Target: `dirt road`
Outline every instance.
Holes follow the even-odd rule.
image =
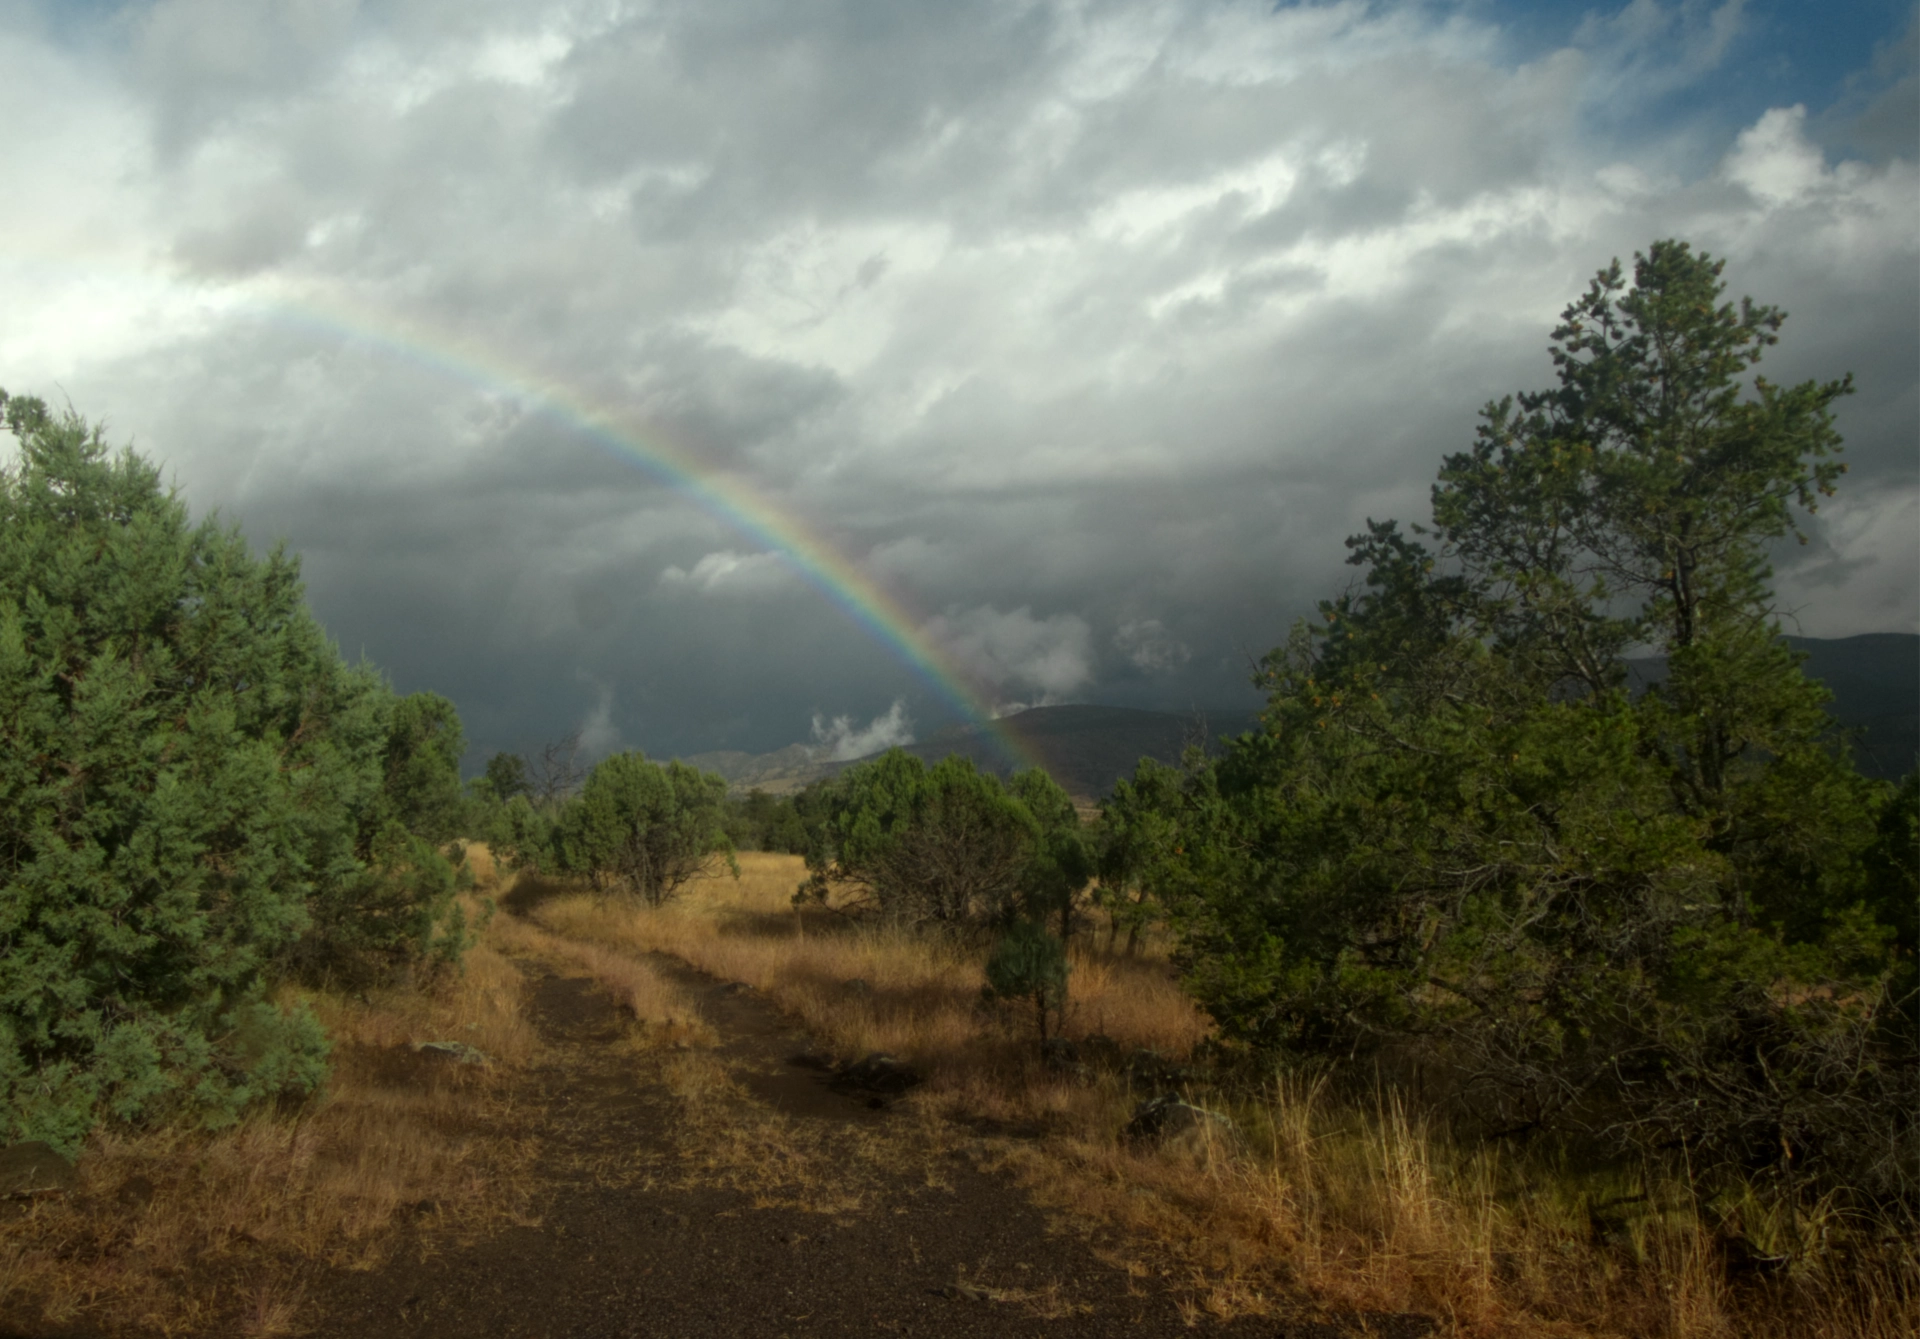
[[[379,1273],[317,1278],[301,1319],[320,1335],[526,1339],[877,1334],[944,1336],[1152,1336],[1193,1334],[1174,1286],[1103,1263],[1077,1233],[1055,1231],[1008,1181],[977,1166],[978,1142],[830,1089],[818,1073],[790,1062],[807,1044],[760,998],[674,966],[721,1037],[717,1051],[657,1054],[635,1051],[615,1007],[589,983],[538,966],[533,1005],[549,1059],[529,1075],[526,1111],[542,1144],[537,1222],[466,1244],[437,1240],[427,1213],[417,1242]],[[1350,1327],[1266,1319],[1198,1330],[1239,1335],[1333,1335]],[[1371,1333],[1423,1334],[1425,1325],[1374,1325]]]

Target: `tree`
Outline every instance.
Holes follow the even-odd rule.
[[[0,396],[20,463],[0,477],[0,1138],[41,1138],[70,1150],[100,1115],[133,1121],[185,1108],[217,1124],[261,1096],[310,1090],[325,1073],[326,1042],[311,1015],[267,1002],[268,973],[276,955],[308,926],[307,898],[333,881],[354,876],[355,811],[378,791],[379,683],[345,668],[302,604],[297,563],[279,550],[256,560],[237,531],[189,523],[185,507],[131,450],[114,455],[77,414],[53,415],[40,400]]]
[[[447,842],[460,835],[465,815],[465,798],[458,770],[465,743],[457,711],[450,701],[432,692],[419,692],[395,700],[389,717],[383,794],[387,802],[386,818],[399,823],[405,830],[433,842]]]
[[[808,851],[809,882],[801,892],[824,902],[833,884],[859,889],[885,916],[905,922],[955,928],[1010,920],[1018,910],[1034,859],[1039,830],[1035,819],[996,777],[979,772],[968,758],[952,754],[929,769],[918,757],[897,748],[846,771],[825,789],[819,843]]]
[[[719,855],[737,874],[732,845],[726,836],[725,779],[676,761],[663,766],[636,751],[610,755],[590,769],[579,796],[566,806],[557,822],[557,840],[564,868],[591,876],[597,886],[610,886],[634,894],[655,906],[661,905]]]
[[[1040,924],[1026,918],[1015,921],[998,939],[986,965],[986,998],[1024,1002],[1032,1008],[1043,1048],[1049,1036],[1049,1020],[1060,1017],[1065,1008],[1070,968],[1064,943]]]
[[[1150,758],[1141,758],[1132,777],[1118,782],[1102,810],[1096,845],[1095,867],[1100,881],[1098,897],[1110,916],[1110,951],[1125,926],[1129,956],[1136,952],[1142,932],[1165,912],[1168,891],[1177,875],[1182,848],[1186,774]]]
[[[508,803],[518,796],[526,796],[532,794],[533,786],[528,774],[525,760],[516,754],[501,752],[495,754],[487,763],[483,777],[494,798],[502,804]]]
[[[1784,320],[1773,308],[1721,303],[1720,263],[1665,241],[1638,258],[1630,291],[1617,264],[1602,272],[1553,334],[1558,387],[1487,406],[1474,448],[1444,461],[1428,532],[1375,522],[1348,544],[1367,577],[1264,661],[1265,730],[1235,743],[1216,771],[1217,802],[1192,807],[1182,832],[1182,955],[1192,984],[1226,1031],[1247,1041],[1320,1057],[1419,1053],[1494,1130],[1579,1129],[1646,1151],[1685,1146],[1695,1168],[1717,1164],[1910,1195],[1901,1124],[1916,1102],[1915,1066],[1888,1028],[1906,1007],[1892,928],[1875,916],[1862,863],[1890,794],[1854,773],[1771,613],[1765,552],[1840,476],[1832,410],[1846,379],[1781,388],[1750,372]],[[1632,651],[1664,660],[1665,678],[1637,697],[1627,688],[1624,658]]]
[[[1034,768],[1015,773],[1008,785],[1007,792],[1031,814],[1036,826],[1034,851],[1024,880],[1023,899],[1027,914],[1044,925],[1048,917],[1057,917],[1061,943],[1071,940],[1075,901],[1094,876],[1093,854],[1085,838],[1077,809],[1064,789],[1045,770]]]

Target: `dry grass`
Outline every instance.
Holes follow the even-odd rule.
[[[1681,1339],[1814,1335],[1842,1339],[1891,1339],[1920,1331],[1920,1284],[1911,1247],[1899,1242],[1869,1260],[1816,1259],[1782,1282],[1732,1287],[1710,1234],[1683,1190],[1464,1149],[1387,1094],[1370,1105],[1328,1102],[1322,1092],[1281,1081],[1264,1095],[1211,1103],[1230,1114],[1242,1141],[1195,1159],[1129,1145],[1120,1133],[1139,1095],[1117,1074],[1068,1081],[1045,1071],[1019,1022],[981,1007],[983,949],[845,921],[827,910],[795,911],[789,899],[804,871],[792,856],[743,855],[740,878],[702,878],[680,900],[658,909],[560,891],[532,912],[550,937],[615,958],[669,952],[717,977],[754,985],[843,1057],[886,1050],[930,1075],[910,1103],[929,1123],[950,1118],[1042,1137],[999,1140],[998,1154],[1062,1220],[1094,1232],[1117,1263],[1186,1285],[1191,1319],[1265,1313],[1310,1296],[1330,1310],[1416,1310],[1442,1318],[1444,1332],[1462,1335],[1626,1335]],[[1105,1035],[1121,1045],[1183,1058],[1209,1030],[1158,951],[1127,959],[1075,943],[1068,1036]],[[713,1149],[714,1167],[752,1165],[754,1149]],[[1594,1205],[1631,1205],[1607,1233],[1597,1233]],[[688,1127],[711,1139],[728,1124],[696,1120]],[[700,1101],[729,1100],[714,1086]]]
[[[531,1143],[513,1135],[508,1079],[536,1050],[534,1030],[522,1010],[522,978],[489,929],[464,966],[424,989],[369,992],[358,996],[288,992],[314,1009],[335,1041],[332,1074],[324,1091],[295,1109],[261,1112],[227,1131],[101,1129],[90,1137],[77,1162],[80,1187],[70,1196],[15,1206],[0,1219],[0,1314],[172,1335],[227,1331],[262,1336],[296,1332],[302,1299],[301,1278],[315,1263],[361,1270],[382,1264],[408,1222],[461,1234],[520,1216],[527,1201]],[[491,1057],[488,1067],[466,1065],[414,1053],[409,1042],[462,1041]]]

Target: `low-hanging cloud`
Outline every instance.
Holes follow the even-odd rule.
[[[689,570],[673,564],[661,571],[659,583],[662,588],[691,590],[706,594],[755,596],[782,590],[791,584],[791,571],[782,555],[773,552],[743,553],[724,550],[705,554]]]
[[[988,605],[946,613],[928,621],[922,632],[942,648],[973,682],[985,686],[999,702],[1018,697],[1025,706],[1063,701],[1089,684],[1093,668],[1091,628],[1084,618],[1065,612],[1037,619],[1026,605],[1004,612]]]
[[[829,718],[815,712],[811,722],[811,739],[815,757],[827,761],[847,761],[867,757],[894,747],[913,743],[914,735],[904,700],[896,698],[886,713],[874,718],[864,727],[856,726],[850,716],[840,715]]]

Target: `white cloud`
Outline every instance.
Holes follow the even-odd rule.
[[[922,629],[926,636],[944,649],[969,677],[1002,698],[1008,689],[1020,694],[1039,693],[1041,703],[1061,700],[1086,686],[1092,676],[1091,629],[1085,620],[1068,612],[1037,619],[1026,605],[1004,613],[988,604],[935,617]]]
[[[760,596],[787,588],[793,579],[791,569],[782,555],[775,552],[740,553],[730,550],[707,553],[689,570],[673,564],[662,571],[658,583],[663,587],[689,589],[705,594]]]
[[[844,715],[827,718],[818,713],[813,714],[811,725],[812,744],[816,757],[830,761],[848,761],[873,755],[894,747],[913,743],[914,735],[904,700],[895,699],[887,712],[873,719],[864,727],[855,726],[851,717]]]
[[[621,747],[622,733],[614,718],[612,689],[605,685],[597,685],[597,700],[578,727],[580,749],[586,759],[593,760],[605,757],[617,751]]]
[[[1768,110],[1755,125],[1743,131],[1725,161],[1723,170],[1728,178],[1768,205],[1791,203],[1826,184],[1830,177],[1821,150],[1804,136],[1805,107],[1797,106]]]
[[[1116,647],[1135,668],[1150,674],[1163,674],[1179,669],[1192,659],[1192,651],[1188,646],[1172,636],[1158,619],[1124,620],[1116,631],[1114,641]]]

